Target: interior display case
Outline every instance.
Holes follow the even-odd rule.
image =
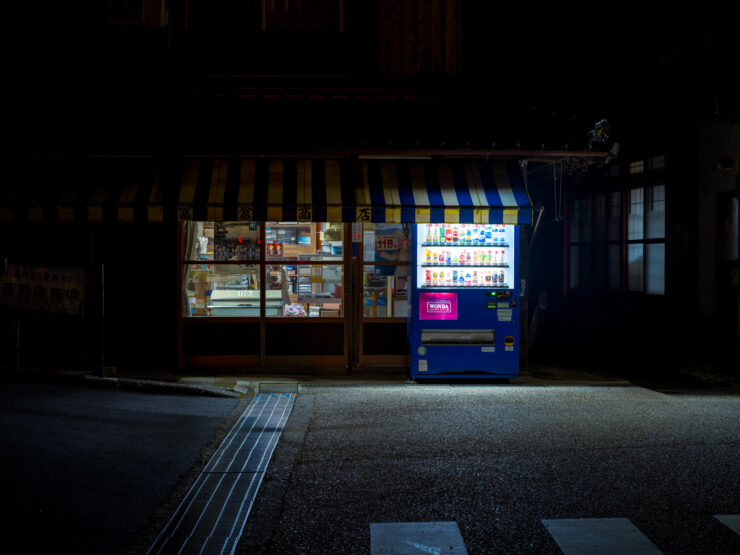
[[[255,265],[228,264],[224,265],[207,263],[205,264],[189,264],[185,266],[184,274],[184,303],[185,301],[184,313],[189,316],[259,316],[260,287],[259,280],[259,267]]]
[[[195,222],[183,222],[182,233],[183,289],[184,317],[208,316],[217,317],[343,317],[344,264],[343,247],[344,231],[343,224],[316,222]],[[261,248],[261,228],[264,224],[264,249]],[[260,280],[260,275],[264,276],[264,286]],[[260,307],[264,300],[264,312]]]
[[[512,246],[514,239],[514,226],[501,224],[423,224],[419,232],[420,241],[417,245],[416,256],[418,267],[416,286],[420,289],[449,288],[513,288],[514,272],[512,258]]]

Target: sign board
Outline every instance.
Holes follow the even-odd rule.
[[[419,320],[457,320],[457,293],[434,293],[424,292],[419,294]]]
[[[379,224],[375,224],[375,261],[399,262],[408,260],[408,253],[407,230],[400,224]]]
[[[4,274],[0,275],[0,305],[25,310],[34,310],[43,312],[81,316],[83,312],[85,292],[85,273],[83,269],[72,267],[42,266],[31,266],[10,264]]]

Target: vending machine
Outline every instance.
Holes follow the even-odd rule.
[[[519,226],[499,224],[416,224],[413,229],[412,270],[409,328],[411,351],[410,377],[415,378],[512,378],[518,376],[519,353],[519,259],[517,250],[519,237]]]

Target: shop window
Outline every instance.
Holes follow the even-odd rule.
[[[215,261],[259,261],[259,225],[255,222],[187,222],[183,229],[182,252],[182,260]]]
[[[257,222],[209,222],[195,221],[183,223],[181,238],[183,315],[189,317],[213,316],[218,317],[260,317],[259,241],[260,227]]]
[[[259,316],[259,305],[260,299],[258,265],[249,265],[187,264],[184,269],[184,279],[185,301],[184,314],[191,316]]]
[[[342,307],[343,265],[297,264],[293,265],[266,265],[266,316],[309,317],[339,317],[343,315]]]
[[[364,223],[363,228],[363,295],[363,307],[362,314],[364,318],[398,317],[405,318],[408,314],[408,291],[409,257],[408,250],[410,233],[407,225],[386,223],[380,224]]]
[[[342,223],[288,222],[265,222],[265,260],[270,261],[282,261],[281,265],[267,265],[265,269],[265,288],[272,298],[270,307],[266,305],[266,316],[293,317],[343,317],[343,259],[344,231]]]
[[[283,222],[269,222],[265,224],[264,249],[261,244],[261,224],[253,222],[183,222],[181,238],[183,315],[187,317],[323,317],[343,317],[343,224]],[[281,264],[269,264],[276,261]]]
[[[342,224],[303,222],[305,223],[289,222],[267,222],[265,228],[266,260],[273,261],[326,261],[331,260],[342,261],[343,231]]]

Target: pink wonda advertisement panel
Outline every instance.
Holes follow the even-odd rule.
[[[422,292],[419,298],[419,320],[457,320],[457,293],[434,293]]]

